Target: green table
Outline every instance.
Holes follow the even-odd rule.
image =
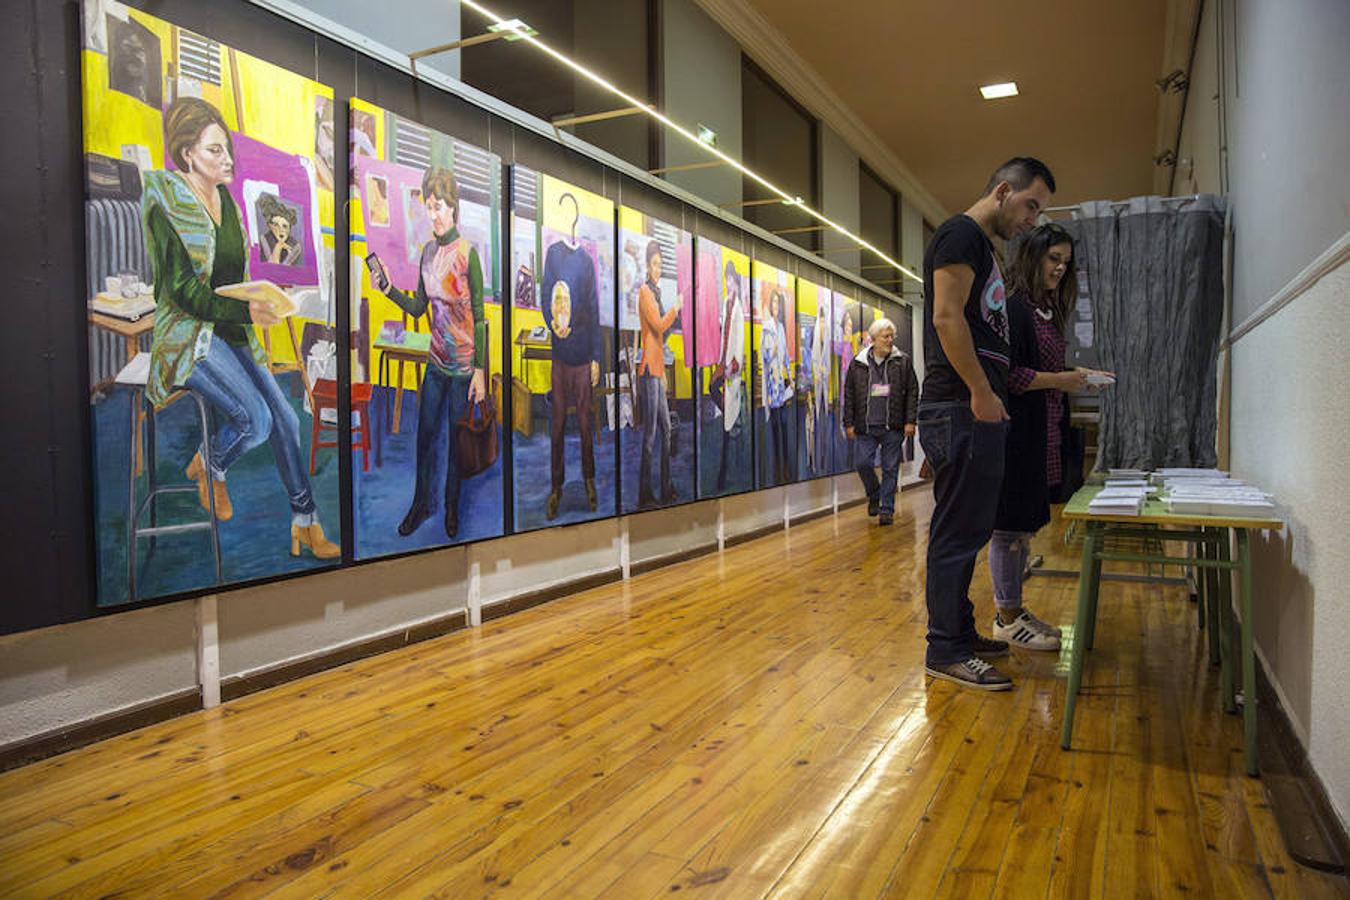
[[[1078,490],[1062,510],[1063,519],[1083,522],[1084,534],[1075,626],[1061,740],[1062,749],[1070,749],[1076,700],[1080,690],[1085,652],[1093,646],[1102,562],[1113,561],[1169,564],[1195,567],[1199,575],[1202,623],[1207,620],[1211,657],[1219,659],[1226,711],[1236,711],[1231,624],[1230,578],[1222,577],[1235,569],[1239,573],[1242,691],[1247,774],[1257,776],[1255,673],[1252,627],[1252,570],[1249,533],[1254,529],[1281,530],[1285,524],[1277,518],[1223,517],[1172,513],[1157,499],[1148,499],[1141,515],[1106,515],[1090,512],[1087,506],[1103,486],[1090,484]],[[1110,540],[1123,537],[1185,542],[1193,547],[1191,556],[1173,557],[1161,552],[1125,552],[1108,548]],[[1230,531],[1237,551],[1237,560],[1229,559]]]

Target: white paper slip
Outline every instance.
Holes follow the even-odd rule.
[[[1093,372],[1087,375],[1085,380],[1087,385],[1094,386],[1109,386],[1116,384],[1116,379],[1107,373]]]

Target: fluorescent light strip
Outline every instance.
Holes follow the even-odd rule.
[[[813,218],[869,251],[913,280],[922,283],[922,278],[874,246],[805,204],[800,198],[786,192],[723,151],[698,139],[697,135],[674,121],[651,105],[629,94],[596,73],[590,70],[473,0],[461,0],[461,4],[491,20],[495,25],[512,28],[525,41],[592,82],[608,90],[629,104],[640,109],[670,129],[707,152],[717,157],[779,198],[787,205],[797,206]]]

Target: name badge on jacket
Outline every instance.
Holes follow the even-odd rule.
[[[889,383],[874,383],[870,385],[870,391],[869,396],[874,397],[889,397],[891,386]]]

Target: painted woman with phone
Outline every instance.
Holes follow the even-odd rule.
[[[440,464],[431,454],[444,422],[453,425],[464,417],[470,406],[486,399],[486,369],[488,361],[482,268],[476,248],[458,232],[458,191],[451,171],[433,166],[423,175],[422,195],[434,237],[424,245],[420,256],[418,286],[411,295],[394,287],[384,264],[374,253],[366,259],[376,288],[414,318],[429,312],[431,341],[429,359],[418,395],[415,486],[411,506],[397,529],[401,536],[410,536],[435,511],[431,496]],[[457,535],[459,520],[460,475],[455,457],[457,444],[452,430],[447,443],[444,498],[444,530],[449,539]]]

